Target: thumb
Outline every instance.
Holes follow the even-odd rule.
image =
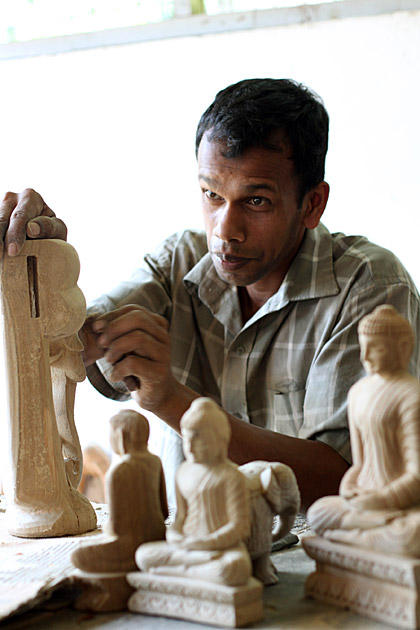
[[[53,217],[43,216],[39,216],[28,222],[26,230],[27,236],[34,239],[56,238],[62,240],[67,240],[67,228],[63,221],[54,216]]]

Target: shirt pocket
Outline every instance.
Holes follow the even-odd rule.
[[[273,392],[274,425],[273,430],[279,433],[291,436],[298,437],[304,421],[304,406],[306,390],[303,388],[298,389],[292,386],[287,392],[284,387],[279,391]]]

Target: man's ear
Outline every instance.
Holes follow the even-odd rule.
[[[312,189],[306,193],[302,204],[303,222],[305,228],[309,229],[313,229],[317,227],[325,209],[329,195],[329,184],[323,180]]]

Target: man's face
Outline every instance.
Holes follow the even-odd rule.
[[[260,148],[251,148],[238,158],[225,158],[222,154],[226,145],[219,141],[209,142],[205,133],[198,150],[199,181],[202,192],[202,206],[209,250],[217,273],[226,282],[239,286],[248,286],[259,282],[262,289],[273,293],[277,290],[301,243],[305,231],[306,211],[298,208],[297,199],[298,184],[288,146],[280,141],[276,144],[283,150],[277,151]]]
[[[209,464],[218,459],[221,451],[220,440],[215,431],[211,427],[207,428],[201,424],[200,425],[182,429],[183,444],[183,448],[186,459],[198,463],[205,463]]]

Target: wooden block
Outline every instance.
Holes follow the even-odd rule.
[[[241,627],[261,620],[264,616],[262,600],[262,584],[254,578],[250,578],[245,586],[232,587],[184,578],[155,575],[148,573],[135,572],[127,574],[127,579],[130,585],[136,589],[135,593],[131,596],[128,602],[128,609],[133,612],[176,618],[213,625],[229,627]]]
[[[318,600],[354,611],[362,615],[400,628],[415,629],[420,627],[419,581],[420,575],[420,560],[388,554],[370,551],[332,542],[320,537],[311,537],[302,538],[303,546],[307,554],[317,562],[316,571],[308,576],[305,586],[305,594]]]

